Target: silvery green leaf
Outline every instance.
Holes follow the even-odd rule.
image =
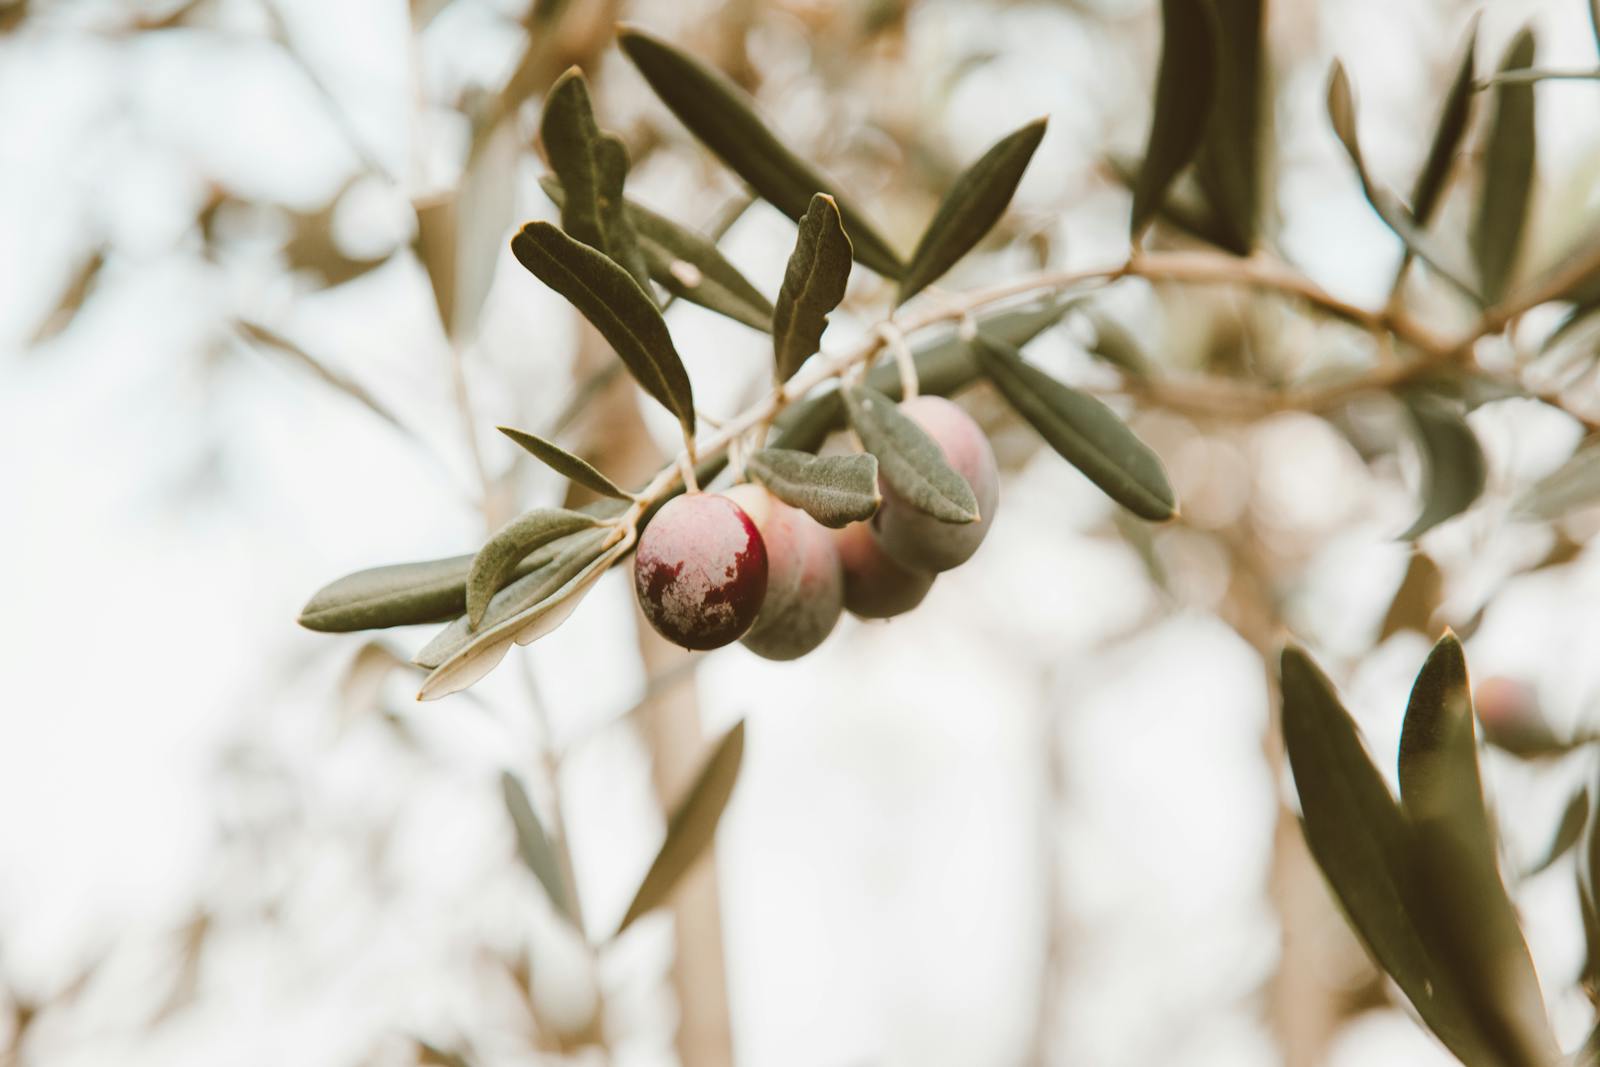
[[[1134,190],[1130,235],[1136,241],[1155,217],[1174,178],[1195,158],[1208,124],[1215,95],[1218,26],[1212,4],[1196,0],[1162,0],[1163,40],[1150,133]]]
[[[911,419],[899,411],[894,401],[866,385],[855,385],[842,390],[849,421],[866,451],[876,456],[883,479],[907,503],[943,521],[955,523],[975,522],[980,518],[976,497],[965,478],[949,466],[939,445]]]
[[[682,878],[712,843],[717,828],[737,780],[743,756],[745,725],[741,720],[722,738],[694,781],[685,797],[669,817],[665,839],[638,889],[617,930],[618,936],[643,915],[665,903]]]
[[[999,140],[957,178],[926,228],[900,282],[897,303],[903,303],[946,273],[988,233],[1004,214],[1028,164],[1044,135],[1047,121],[1042,117]]]
[[[739,175],[763,198],[798,223],[815,193],[824,192],[835,197],[858,262],[889,278],[899,278],[905,267],[889,245],[828,179],[782,144],[757,115],[747,95],[721,75],[662,40],[633,27],[624,27],[617,36],[621,47],[657,95],[697,139]]]
[[[501,774],[502,792],[506,809],[511,818],[516,835],[519,857],[543,886],[552,904],[569,922],[574,921],[560,867],[553,848],[521,782],[509,770]]]
[[[298,621],[305,628],[325,632],[346,632],[443,621],[460,614],[465,606],[464,582],[474,556],[464,555],[446,559],[381,566],[352,573],[320,589],[303,608]]]
[[[1160,460],[1101,400],[1069,387],[1027,363],[1015,349],[987,337],[980,331],[972,342],[979,366],[1015,410],[1059,453],[1114,500],[1141,518],[1161,522],[1176,515],[1176,501]]]
[[[1578,448],[1573,455],[1554,471],[1537,482],[1521,495],[1517,503],[1517,510],[1524,515],[1546,520],[1557,519],[1577,509],[1600,502],[1600,438],[1591,438]]]
[[[626,150],[619,138],[601,131],[594,117],[583,72],[574,66],[559,77],[546,96],[540,126],[541,141],[565,196],[561,206],[561,226],[569,236],[601,252],[626,269],[648,294],[650,277],[624,204],[623,193],[629,162]]]
[[[831,197],[818,192],[799,223],[796,244],[787,264],[784,279],[779,291],[772,320],[777,380],[786,382],[819,347],[820,338],[828,322],[828,315],[844,297],[851,266],[851,243],[845,233],[837,206]]]
[[[476,628],[483,618],[491,598],[505,583],[512,569],[535,549],[558,539],[598,525],[600,520],[584,513],[557,508],[534,509],[510,521],[493,534],[476,555],[466,581],[466,604],[469,627]]]
[[[1496,303],[1505,293],[1515,269],[1523,243],[1537,152],[1534,86],[1502,84],[1493,88],[1494,106],[1483,157],[1483,176],[1470,240],[1486,300]],[[1501,72],[1533,66],[1536,44],[1532,30],[1526,27],[1513,39],[1500,66]]]
[[[868,452],[823,457],[796,450],[768,448],[756,451],[747,458],[746,469],[752,479],[763,485],[784,503],[802,509],[822,525],[836,529],[871,518],[882,501],[878,486],[878,460]]]
[[[548,440],[528,432],[502,426],[499,430],[526,451],[566,478],[600,495],[622,500],[632,499],[629,495],[589,463]]]
[[[692,386],[657,305],[628,272],[604,255],[544,222],[528,223],[512,241],[513,254],[527,269],[573,304],[610,344],[644,390],[676,416],[688,436],[694,433],[695,419]]]
[[[1467,423],[1455,406],[1430,394],[1409,392],[1401,396],[1415,433],[1421,459],[1423,510],[1411,526],[1399,536],[1401,540],[1413,540],[1437,525],[1463,512],[1481,495],[1487,481],[1487,466],[1480,444]]]

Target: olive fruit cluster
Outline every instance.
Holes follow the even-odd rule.
[[[972,523],[947,523],[910,504],[880,477],[882,502],[872,519],[831,530],[756,484],[741,484],[722,494],[697,493],[677,497],[663,506],[639,537],[634,570],[636,594],[647,620],[669,641],[689,649],[708,650],[739,640],[758,655],[779,661],[799,658],[823,643],[845,609],[862,619],[886,619],[912,610],[924,599],[938,572],[954,568],[973,556],[988,531],[998,499],[998,472],[992,448],[979,426],[958,405],[939,397],[921,396],[902,403],[899,409],[938,443],[949,466],[966,479],[978,502],[980,518]]]

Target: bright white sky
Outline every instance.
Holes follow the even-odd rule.
[[[0,727],[0,978],[35,996],[49,995],[100,951],[113,954],[77,1012],[41,1023],[37,1062],[55,1065],[330,1065],[354,1062],[385,1035],[474,1036],[485,1064],[519,1063],[512,1007],[462,946],[527,944],[556,976],[582,966],[511,851],[496,778],[506,765],[532,775],[525,689],[511,661],[471,695],[418,706],[395,678],[381,698],[405,729],[340,709],[339,679],[363,638],[320,638],[292,625],[301,602],[322,582],[359,566],[468,551],[481,532],[430,294],[407,257],[333,292],[306,296],[284,282],[263,250],[222,270],[197,263],[185,235],[208,176],[250,194],[311,208],[341,183],[352,159],[312,91],[268,45],[181,32],[135,44],[51,28],[115,22],[118,4],[46,6],[38,28],[0,42],[0,413],[5,695]],[[1252,993],[1273,968],[1277,933],[1262,893],[1275,790],[1259,755],[1266,699],[1255,655],[1210,615],[1215,559],[1198,537],[1168,544],[1182,603],[1163,602],[1130,551],[1104,533],[1105,501],[1054,456],[1038,455],[1008,480],[991,538],[971,565],[941,579],[922,610],[886,626],[847,621],[820,652],[795,665],[767,664],[737,647],[705,657],[697,679],[708,733],[749,717],[746,768],[718,841],[739,1060],[767,1066],[1016,1063],[1036,1024],[1047,855],[1056,855],[1067,967],[1053,1034],[1056,1062],[1094,1067],[1275,1063]],[[1328,661],[1386,768],[1424,639],[1405,634],[1366,654],[1405,554],[1392,540],[1415,505],[1398,486],[1370,479],[1335,435],[1309,420],[1285,420],[1207,451],[1182,424],[1155,418],[1145,427],[1184,490],[1228,494],[1217,478],[1253,476],[1290,531],[1320,543],[1289,620]],[[1365,206],[1320,113],[1326,59],[1338,53],[1360,90],[1363,139],[1380,175],[1409,176],[1434,113],[1432,73],[1454,52],[1462,21],[1451,8],[1364,0],[1282,17],[1274,43],[1300,56],[1281,115],[1283,247],[1336,292],[1367,300],[1395,248]],[[1017,207],[1042,220],[1082,178],[1122,101],[1145,92],[1152,49],[1086,33],[1065,8],[1019,5],[1002,16],[929,0],[912,24],[910,62],[935,67],[987,47],[1003,55],[964,79],[940,120],[958,159],[1040,112],[1053,122]],[[628,585],[612,574],[565,628],[527,652],[569,767],[566,795],[587,911],[598,930],[619,918],[660,835],[638,740],[612,721],[640,692]],[[447,175],[451,129],[437,115],[413,138],[404,15],[398,3],[285,4],[297,33],[371,150],[410,184],[359,189],[340,233],[378,251],[406,238],[405,203]],[[1476,673],[1535,677],[1555,719],[1573,722],[1600,693],[1593,624],[1600,568],[1586,565],[1513,583],[1468,647]],[[492,423],[548,419],[570,387],[568,315],[505,255],[472,367],[483,444],[496,465],[513,459]],[[1496,464],[1496,491],[1478,512],[1433,537],[1466,615],[1538,536],[1505,520],[1506,491],[1549,467],[1575,435],[1558,417],[1507,404],[1474,417]],[[600,962],[622,1065],[670,1063],[665,926],[651,919]],[[1528,884],[1523,901],[1558,1028],[1570,1047],[1589,1024],[1583,998],[1565,992],[1580,963],[1569,861]],[[423,38],[428,76],[449,87],[502,68],[517,46],[489,5],[459,0]],[[765,374],[760,336],[682,307],[670,321],[711,410],[728,410],[745,384],[728,366]],[[246,314],[295,337],[393,407],[423,447],[272,355],[210,341],[230,314]],[[1578,0],[1488,4],[1480,54],[1494,57],[1522,18],[1539,19],[1542,66],[1593,66],[1593,41]],[[149,1038],[133,1039],[173,978],[168,933],[203,899],[227,926],[201,976],[202,1000]],[[1536,856],[1582,766],[1540,776],[1494,762],[1512,854]],[[1545,174],[1595,172],[1594,85],[1540,88]],[[1333,1060],[1348,1067],[1449,1062],[1400,1014],[1379,1012],[1349,1028]],[[90,304],[66,334],[33,351],[21,350],[78,255],[99,238],[118,247]],[[1059,225],[1072,264],[1109,263],[1120,251],[1124,201],[1101,190],[1077,194]],[[730,235],[729,253],[771,292],[793,231],[762,207]],[[662,164],[638,192],[654,205],[692,202],[693,174]],[[1061,332],[1030,350],[1065,374],[1086,368]],[[1057,718],[1065,795],[1049,808],[1044,751]],[[530,162],[521,175],[518,218],[549,214]],[[1143,293],[1121,301],[1152,343],[1164,326]],[[646,5],[645,21],[672,32],[669,8]],[[866,325],[841,315],[829,347]],[[1182,345],[1182,311],[1166,321],[1168,343]],[[258,921],[264,900],[280,900],[277,926]],[[409,654],[424,635],[396,633],[394,647]],[[1551,243],[1578,227],[1546,223]],[[529,505],[557,487],[529,483]]]

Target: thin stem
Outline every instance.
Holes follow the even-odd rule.
[[[1525,85],[1548,80],[1600,80],[1600,70],[1592,69],[1550,69],[1524,68],[1501,72],[1488,78],[1478,80],[1474,84],[1474,90],[1481,91],[1500,85]]]

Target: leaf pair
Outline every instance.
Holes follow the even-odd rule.
[[[867,220],[829,180],[783,145],[756,113],[749,97],[719,74],[664,41],[629,26],[619,33],[619,44],[654,91],[695,137],[748,183],[755,192],[793,220],[800,222],[818,191],[834,197],[858,261],[888,278],[900,278],[906,266]]]
[[[981,517],[974,492],[965,478],[949,466],[938,443],[915,422],[899,411],[894,401],[866,385],[853,385],[842,390],[849,421],[866,451],[877,458],[883,481],[910,505],[942,521],[952,523],[974,523]]]
[[[1551,1064],[1557,1059],[1536,976],[1496,862],[1494,837],[1481,789],[1466,665],[1459,642],[1449,633],[1435,647],[1414,686],[1403,729],[1399,772],[1402,801],[1397,805],[1366,752],[1355,725],[1325,675],[1297,648],[1285,648],[1281,664],[1283,734],[1300,799],[1306,842],[1358,933],[1440,1040],[1469,1067],[1509,1064]]]
[[[979,366],[1015,410],[1034,427],[1051,447],[1118,503],[1140,518],[1162,522],[1176,515],[1175,498],[1159,458],[1101,400],[1071,388],[1027,363],[1015,348],[985,336],[981,329],[971,343]]]

